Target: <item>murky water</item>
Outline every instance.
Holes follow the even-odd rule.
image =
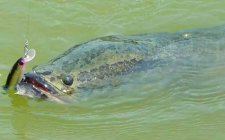
[[[187,59],[180,59],[175,63],[180,65],[166,65],[160,66],[145,72],[136,73],[127,78],[130,80],[129,84],[124,84],[114,87],[108,87],[101,89],[97,89],[68,105],[64,105],[52,102],[31,100],[22,97],[10,98],[3,91],[0,95],[0,139],[55,139],[118,139],[122,140],[141,139],[176,140],[185,139],[189,140],[194,139],[225,139],[225,69],[224,40],[222,39],[218,45],[211,45],[206,44],[206,54],[202,55],[193,55]],[[0,51],[0,84],[3,85],[7,75],[12,65],[23,53],[24,42],[28,39],[31,47],[37,49],[37,55],[34,61],[28,64],[27,71],[30,71],[33,66],[43,64],[49,60],[72,46],[81,42],[101,36],[115,34],[137,34],[149,32],[172,32],[187,29],[210,27],[225,24],[225,2],[203,0],[182,2],[177,0],[166,1],[164,0],[142,0],[102,1],[98,0],[88,1],[69,1],[65,0],[49,1],[5,1],[0,1],[0,28],[1,26],[0,39],[1,44]]]

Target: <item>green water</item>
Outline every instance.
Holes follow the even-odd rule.
[[[158,68],[148,73],[140,73],[132,76],[133,79],[138,81],[139,84],[123,85],[112,89],[110,88],[95,90],[92,95],[85,96],[71,104],[65,105],[52,102],[42,101],[28,100],[19,96],[13,100],[5,94],[0,94],[0,139],[64,139],[91,140],[95,139],[120,140],[152,139],[163,140],[198,140],[225,139],[225,89],[223,85],[225,82],[225,66],[223,61],[225,58],[222,53],[217,61],[213,61],[213,66],[209,68],[210,60],[205,71],[198,71],[197,62],[195,69],[189,69],[184,67],[171,74],[169,70],[162,69]],[[75,44],[105,35],[118,34],[136,34],[149,32],[174,31],[185,29],[208,27],[225,24],[225,2],[218,1],[200,0],[181,1],[175,0],[120,0],[108,1],[98,0],[86,1],[82,0],[72,1],[63,0],[47,1],[30,1],[26,0],[14,1],[9,1],[5,0],[0,2],[0,24],[1,28],[0,37],[1,46],[0,49],[0,84],[3,85],[7,75],[12,65],[23,53],[24,42],[28,39],[32,48],[36,49],[37,53],[35,60],[28,64],[27,71],[30,71],[33,66],[46,63],[50,59],[61,53]],[[152,74],[152,79],[145,78],[145,74]],[[151,84],[144,84],[146,80]]]

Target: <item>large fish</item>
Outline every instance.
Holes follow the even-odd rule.
[[[136,35],[125,36],[123,35],[115,35],[98,38],[75,46],[71,48],[64,53],[54,59],[51,60],[45,65],[35,67],[33,71],[24,75],[21,82],[17,86],[17,94],[29,96],[35,98],[46,98],[57,101],[61,101],[64,97],[68,97],[76,95],[80,92],[81,89],[88,89],[103,88],[106,86],[113,85],[113,81],[119,77],[123,77],[133,73],[150,69],[163,65],[169,65],[174,63],[180,59],[191,59],[197,56],[201,59],[207,58],[208,54],[213,53],[216,51],[225,51],[225,26],[220,26],[206,29],[189,30],[167,33],[155,33]]]

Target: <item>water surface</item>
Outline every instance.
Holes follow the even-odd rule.
[[[0,139],[85,139],[129,140],[136,139],[178,140],[182,139],[187,140],[203,139],[207,140],[216,139],[225,139],[225,122],[225,61],[224,51],[214,51],[215,55],[209,55],[206,60],[196,57],[188,60],[182,59],[182,65],[157,67],[151,70],[134,74],[127,78],[132,80],[129,84],[123,84],[119,86],[100,89],[95,90],[87,96],[83,96],[70,104],[64,105],[52,102],[31,100],[21,97],[11,98],[6,95],[4,91],[0,95]],[[80,0],[74,1],[61,0],[51,1],[35,1],[31,0],[11,1],[0,1],[1,30],[0,34],[1,38],[0,57],[0,84],[3,85],[6,79],[8,73],[12,65],[23,53],[23,47],[27,38],[31,47],[36,49],[37,53],[35,60],[28,64],[27,71],[31,70],[33,66],[46,63],[49,60],[74,45],[97,37],[114,34],[137,34],[149,32],[173,32],[185,29],[189,29],[209,27],[225,24],[225,2],[200,0],[181,1],[175,0],[125,0],[103,1],[99,0],[87,1]]]

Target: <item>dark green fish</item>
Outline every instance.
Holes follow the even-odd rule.
[[[35,67],[32,72],[25,74],[22,80],[18,85],[18,94],[38,98],[47,98],[58,101],[64,100],[62,98],[79,95],[81,89],[90,89],[101,88],[109,85],[113,85],[113,83],[118,77],[122,77],[136,72],[143,71],[164,65],[171,65],[180,59],[190,59],[193,57],[200,56],[203,60],[209,53],[213,53],[218,50],[223,51],[225,47],[225,26],[218,27],[207,29],[187,30],[178,32],[166,33],[154,33],[128,36],[120,35],[108,36],[99,38],[74,46],[61,55],[50,61],[45,65]]]

